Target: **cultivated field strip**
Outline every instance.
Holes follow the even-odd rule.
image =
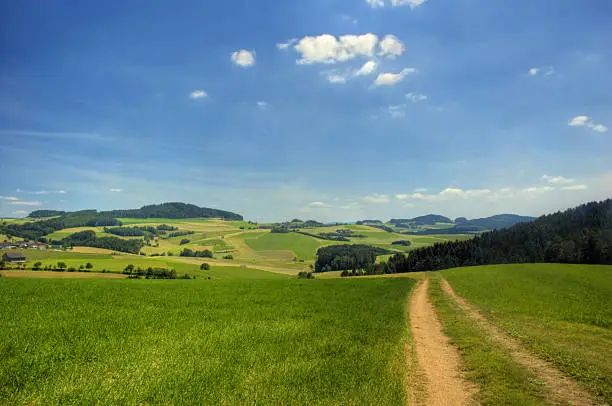
[[[503,330],[494,325],[482,315],[480,311],[466,300],[456,294],[451,286],[446,280],[442,278],[441,285],[444,292],[454,299],[459,306],[472,318],[477,320],[479,324],[497,344],[508,350],[516,362],[533,372],[544,385],[546,400],[555,405],[571,405],[582,406],[605,405],[605,403],[599,402],[590,394],[583,389],[571,378],[566,376],[558,370],[550,363],[537,357],[525,349],[518,340],[511,337]]]

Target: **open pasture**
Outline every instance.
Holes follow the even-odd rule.
[[[0,279],[0,403],[26,404],[169,404],[333,404],[340,399],[347,404],[401,404],[404,400],[405,302],[413,283],[409,278],[366,280],[317,280],[313,281],[260,279],[250,281],[197,279],[190,281]]]
[[[612,266],[552,264],[515,264],[451,269],[441,272],[457,293],[479,307],[485,315],[520,341],[533,352],[584,384],[593,393],[603,397],[606,402],[612,403],[612,365],[609,361],[612,357]]]

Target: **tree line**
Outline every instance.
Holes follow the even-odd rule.
[[[367,270],[372,273],[400,273],[438,270],[456,267],[514,263],[538,263],[542,262],[559,263],[612,264],[612,198],[601,202],[591,202],[566,211],[540,217],[532,222],[520,223],[509,228],[483,233],[470,240],[441,243],[411,251],[408,255],[396,254],[386,263]]]
[[[143,241],[134,239],[131,240],[123,239],[116,237],[97,237],[95,232],[91,230],[87,230],[75,233],[68,236],[57,243],[66,246],[82,246],[100,248],[129,253],[138,254],[143,245]]]
[[[376,256],[391,253],[387,250],[371,246],[360,244],[351,245],[346,243],[345,245],[335,245],[320,248],[317,252],[317,260],[315,264],[315,272],[325,272],[342,270],[364,269],[376,263]]]

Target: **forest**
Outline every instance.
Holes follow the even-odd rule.
[[[97,237],[94,231],[87,230],[72,234],[66,238],[62,239],[59,243],[65,246],[83,246],[108,249],[115,251],[125,252],[133,254],[138,254],[143,245],[142,240],[135,239],[131,240],[122,239],[117,237]]]
[[[495,264],[524,263],[543,263],[612,264],[612,198],[601,202],[592,202],[561,212],[540,217],[532,222],[521,223],[506,229],[493,231],[481,234],[470,240],[442,243],[414,250],[407,255],[397,253],[382,267],[377,267],[373,272],[398,273],[439,270],[456,267]]]
[[[317,252],[317,260],[315,264],[315,272],[324,272],[342,270],[364,269],[375,264],[377,256],[390,253],[387,250],[371,246],[359,244],[355,245],[350,245],[334,245],[320,248]]]

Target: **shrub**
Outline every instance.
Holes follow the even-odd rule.
[[[314,279],[315,277],[312,272],[301,271],[300,273],[299,271],[297,278],[300,279]]]
[[[229,254],[231,255],[227,255],[222,258],[228,260],[233,260],[233,258],[234,260],[233,255]]]
[[[204,271],[210,270],[210,265],[207,263],[203,263],[202,265],[201,263],[200,270],[206,270]]]
[[[67,268],[67,271],[70,272],[75,272],[76,270],[76,268],[74,267],[71,267]]]
[[[35,263],[34,264],[32,269],[35,270],[40,270],[42,265],[42,262],[38,261]]]
[[[66,263],[62,262],[58,262],[57,264],[57,268],[63,271],[63,269],[64,271],[67,267]]]
[[[185,238],[186,239],[182,239],[179,243],[179,245],[182,245],[187,244],[191,241],[190,240]]]
[[[93,268],[93,264],[89,262],[85,265],[86,270],[87,269],[91,269]]]

